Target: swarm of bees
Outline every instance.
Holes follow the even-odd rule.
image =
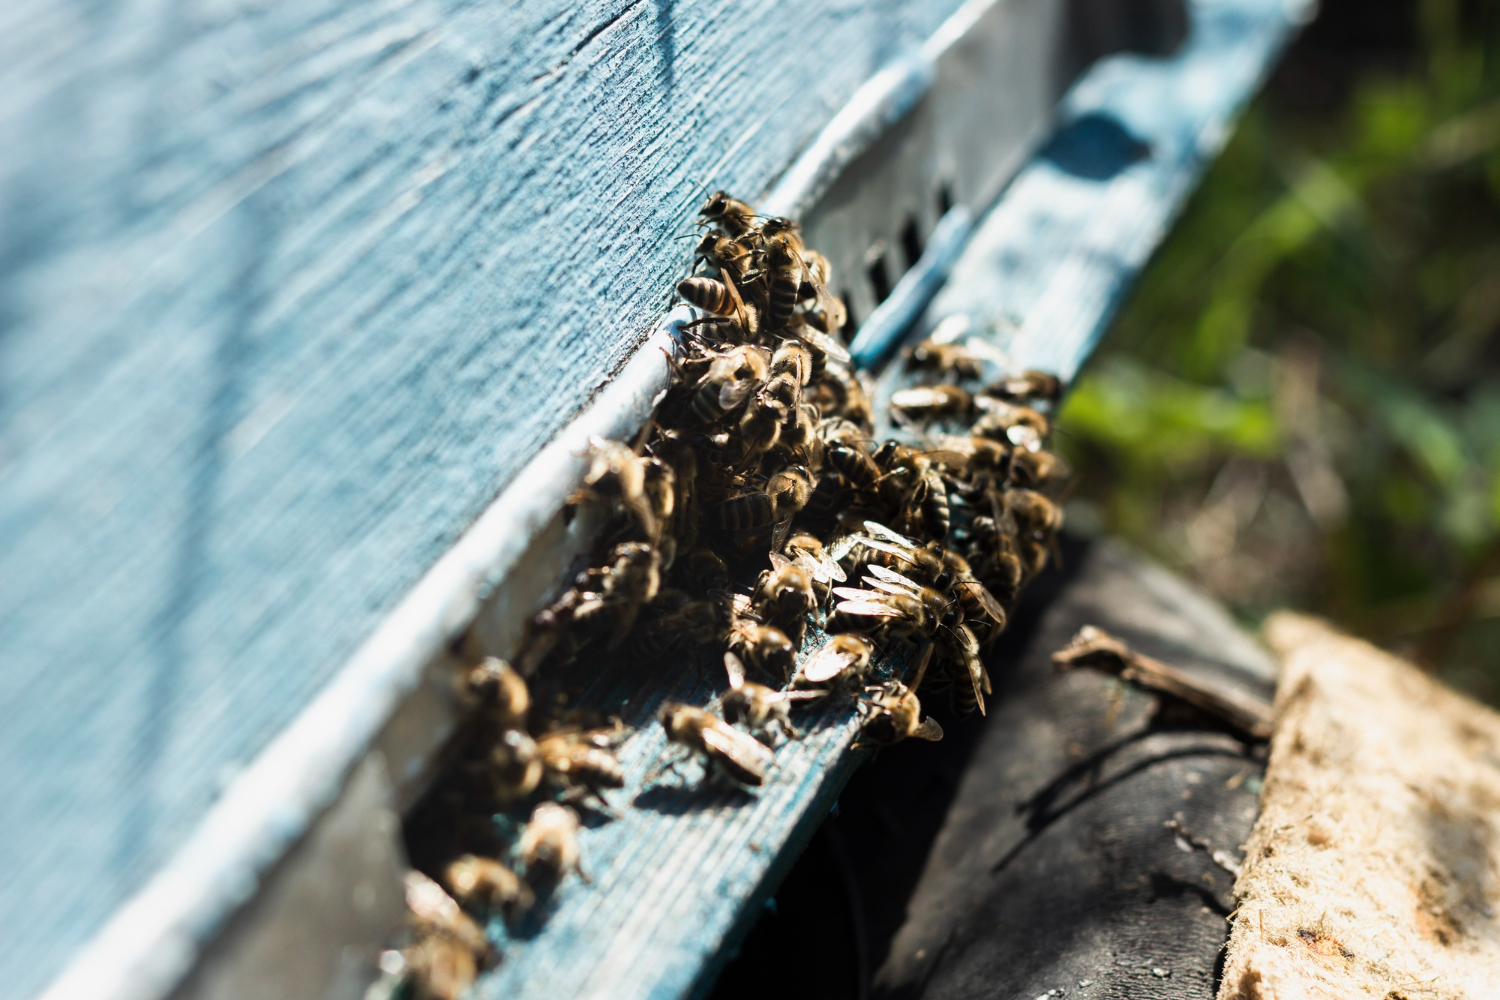
[[[454,912],[522,914],[551,886],[579,869],[578,809],[613,814],[605,793],[625,783],[613,751],[629,730],[573,721],[534,710],[525,679],[557,675],[607,649],[644,666],[721,659],[726,689],[706,705],[663,703],[656,716],[670,747],[657,774],[697,759],[707,779],[753,788],[767,781],[778,745],[800,737],[791,713],[839,697],[852,703],[862,722],[858,745],[883,746],[909,739],[939,740],[943,729],[923,712],[920,696],[946,689],[956,715],[984,712],[993,687],[981,652],[1001,634],[1021,587],[1047,564],[1062,517],[1056,498],[1070,471],[1043,447],[1061,384],[1046,373],[1005,374],[981,385],[994,360],[945,325],[906,355],[905,368],[916,382],[889,397],[890,437],[878,441],[870,399],[841,338],[848,310],[830,291],[828,259],[804,245],[795,221],[758,216],[750,205],[719,191],[702,206],[692,272],[675,290],[700,316],[684,328],[671,386],[652,423],[634,443],[592,440],[582,486],[568,502],[603,513],[606,526],[593,559],[531,623],[515,668],[491,658],[472,668],[462,684],[471,712],[462,746],[461,788],[449,794],[477,816],[542,797],[511,851],[511,864],[466,849],[441,871]],[[449,931],[433,946],[430,919],[409,952],[424,995],[442,999],[455,994],[421,969],[471,935]],[[442,967],[480,968],[488,953],[471,949],[470,959]],[[890,663],[915,664],[907,680]]]

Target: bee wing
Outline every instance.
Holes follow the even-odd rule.
[[[863,522],[866,531],[873,537],[892,545],[902,546],[909,550],[916,549],[916,543],[911,539],[877,522],[867,520]]]
[[[772,550],[769,554],[769,559],[773,570],[779,572],[793,564],[793,560],[789,558],[779,551]]]
[[[834,595],[844,599],[857,601],[862,600],[884,600],[884,595],[877,591],[848,587],[836,587],[831,589]]]
[[[759,786],[763,781],[772,758],[771,752],[751,737],[724,724],[704,728],[701,732],[704,745],[736,779],[746,784]]]
[[[843,536],[835,540],[825,547],[825,552],[830,559],[836,562],[845,558],[865,537],[857,533]]]
[[[784,692],[781,697],[788,701],[806,701],[826,697],[828,693],[826,690],[818,689],[816,690],[800,690]]]
[[[752,378],[728,383],[719,390],[718,400],[720,408],[726,411],[731,410],[740,405],[757,388],[757,384]]]
[[[847,578],[842,568],[825,555],[820,557],[808,552],[799,552],[795,562],[810,576],[819,583],[828,584],[834,582],[844,582]]]
[[[1007,429],[1006,436],[1012,445],[1034,452],[1039,451],[1042,445],[1041,436],[1035,428],[1030,426],[1018,424]]]
[[[903,613],[887,604],[877,601],[855,601],[851,600],[840,603],[835,610],[839,612],[848,614],[875,617],[889,617],[896,618],[903,617]]]
[[[723,660],[728,678],[729,685],[732,690],[739,690],[745,683],[745,672],[743,663],[737,655],[731,651],[725,651]]]
[[[914,387],[894,392],[890,398],[890,404],[893,408],[910,410],[917,409],[946,408],[952,404],[951,398],[945,393],[934,387]]]
[[[928,717],[910,734],[912,738],[935,742],[943,739],[943,730],[935,719]]]
[[[847,365],[851,362],[851,357],[846,348],[834,337],[804,324],[796,330],[794,335],[799,339],[803,340],[838,364]],[[820,297],[828,295],[825,289]],[[825,303],[824,309],[830,309]],[[832,315],[831,308],[828,314]]]
[[[753,609],[753,603],[751,599],[748,595],[740,594],[731,594],[731,606],[732,614],[737,618],[749,617],[752,613]]]
[[[864,582],[879,591],[890,594],[906,596],[914,596],[911,591],[899,584],[881,580],[871,579],[867,577]]]
[[[995,624],[1003,628],[1007,620],[1006,613],[1003,606],[987,587],[977,580],[966,580],[958,582],[965,590],[979,601],[985,612]]]
[[[873,563],[866,567],[867,576],[864,581],[873,586],[877,585],[870,578],[902,587],[906,591],[915,595],[921,592],[921,586],[914,581],[900,573],[879,564]]]
[[[772,548],[777,550],[784,545],[787,538],[790,534],[793,520],[792,516],[787,516],[776,522],[773,527]],[[775,565],[775,558],[780,557],[786,562],[791,563],[778,553],[773,551],[773,565]]]
[[[748,327],[748,318],[743,300],[732,278],[726,270],[721,270],[719,278],[725,286],[732,303],[732,310],[728,315],[735,317],[742,327]]]
[[[802,678],[811,683],[823,683],[833,680],[852,665],[854,659],[847,654],[838,651],[831,646],[824,646],[814,653],[805,664],[802,673]]]
[[[977,640],[967,626],[960,625],[955,631],[958,641],[960,655],[962,656],[972,687],[974,698],[981,715],[987,714],[984,697],[984,670],[979,656]]]

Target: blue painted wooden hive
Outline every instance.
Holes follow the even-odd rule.
[[[833,263],[869,356],[958,312],[991,329],[1015,363],[1072,377],[1307,4],[1282,0],[1192,0],[1184,7],[1042,0],[741,6],[684,2],[199,4],[180,11],[74,9],[27,0],[12,12],[0,62],[0,330],[0,591],[0,921],[8,930],[0,994],[24,997],[360,996],[400,905],[398,812],[413,803],[454,723],[451,640],[468,630],[504,656],[585,541],[559,515],[588,437],[634,434],[663,388],[666,296],[688,259],[681,235],[709,186],[754,194],[765,212],[794,214]],[[584,836],[595,883],[568,890],[543,935],[519,947],[480,985],[484,996],[678,996],[700,987],[848,775],[852,726],[846,719],[782,754],[777,779],[753,807],[674,816],[639,811]],[[718,889],[642,921],[635,899],[682,899],[704,872],[664,861],[690,855],[714,860]],[[660,746],[644,733],[623,754],[635,782]]]

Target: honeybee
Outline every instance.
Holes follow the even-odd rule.
[[[908,637],[926,637],[935,629],[947,612],[947,602],[939,592],[914,583],[894,572],[872,564],[864,581],[869,588],[835,587],[832,594],[842,599],[835,609],[838,614],[877,619],[882,630],[889,634]],[[887,578],[884,574],[902,578],[899,583]]]
[[[864,721],[859,738],[854,747],[891,745],[907,738],[912,738],[936,742],[943,738],[943,730],[936,720],[931,718],[922,719],[920,701],[914,691],[902,682],[893,680],[881,687],[870,690],[874,697],[860,701],[860,713]]]
[[[523,729],[531,702],[525,679],[505,661],[496,657],[488,657],[464,675],[464,686],[467,700],[475,710],[484,713],[487,721],[502,729]]]
[[[534,896],[530,888],[514,871],[497,860],[472,854],[466,854],[454,860],[444,869],[443,880],[456,899],[463,904],[483,909],[498,908],[510,914],[520,913],[530,909],[534,902]]]
[[[983,375],[982,360],[961,344],[927,339],[915,346],[907,357],[907,369],[912,370],[927,370],[952,375],[960,379],[978,380]]]
[[[716,522],[720,528],[732,531],[747,531],[767,526],[775,522],[775,503],[764,491],[743,493],[720,504],[716,511]]]
[[[493,958],[493,950],[482,929],[436,882],[420,872],[410,869],[404,877],[405,897],[409,921],[418,940],[401,953],[406,965],[414,975],[419,995],[434,1000],[458,1000],[474,982],[480,969]]]
[[[944,733],[935,719],[921,719],[921,704],[915,692],[921,686],[932,657],[933,647],[929,645],[923,649],[909,686],[894,678],[882,685],[866,688],[858,706],[858,711],[863,721],[860,736],[854,747],[869,746],[887,746],[908,738],[939,741]]]
[[[1055,545],[1055,536],[1063,521],[1063,510],[1043,494],[1027,489],[1013,489],[1005,493],[1005,508],[1017,525],[1020,551],[1027,576],[1033,576],[1044,567],[1048,554]]]
[[[802,403],[781,430],[779,446],[810,469],[821,468],[824,458],[824,448],[816,433],[820,417],[816,405]]]
[[[968,558],[975,575],[993,593],[998,593],[1003,603],[1014,599],[1027,575],[1027,566],[1023,564],[1011,520],[1012,530],[1003,530],[992,518],[976,517],[971,524],[973,539]]]
[[[574,620],[585,620],[606,609],[613,609],[615,613],[615,628],[607,645],[615,649],[629,633],[642,607],[656,597],[660,586],[660,552],[656,547],[645,543],[631,542],[618,544],[612,549],[607,566],[591,572],[602,581],[598,591],[586,594],[573,613]]]
[[[806,345],[796,339],[785,339],[776,347],[770,366],[771,377],[786,376],[792,377],[798,387],[806,386],[812,377],[813,355]]]
[[[1063,387],[1062,381],[1055,375],[1035,370],[1028,370],[1020,376],[1004,378],[982,390],[984,394],[1012,400],[1041,399],[1055,404],[1061,396]]]
[[[786,554],[810,576],[814,583],[825,587],[836,582],[843,582],[848,578],[841,566],[829,556],[821,541],[809,534],[799,533],[789,537],[784,548]]]
[[[738,425],[742,448],[738,461],[742,465],[774,448],[778,442],[782,426],[788,415],[788,408],[784,402],[768,397],[762,390],[747,408]]]
[[[647,492],[647,466],[652,460],[640,458],[629,446],[593,436],[589,441],[589,466],[584,478],[585,488],[576,491],[569,499],[570,503],[592,500],[611,499],[617,501],[635,517],[648,539],[659,538],[660,523]]]
[[[754,227],[755,212],[751,205],[733,198],[723,191],[717,191],[712,194],[698,213],[705,223],[716,226],[733,239],[742,237]]]
[[[723,658],[731,690],[723,697],[723,709],[726,721],[744,725],[756,738],[770,746],[777,730],[788,739],[796,739],[800,735],[790,721],[789,710],[793,702],[823,697],[824,692],[794,691],[778,691],[770,687],[746,680],[743,662],[732,652],[726,652]]]
[[[544,775],[543,763],[536,743],[530,735],[520,729],[509,729],[504,731],[489,749],[486,772],[493,795],[501,804],[515,801],[530,795],[539,785]]]
[[[760,231],[765,241],[762,256],[768,281],[768,297],[765,317],[765,330],[774,333],[786,328],[799,300],[805,267],[800,251],[800,241],[788,230],[777,230],[773,235],[767,236],[767,229],[784,220],[769,220]]]
[[[625,781],[624,772],[618,760],[606,747],[621,734],[613,729],[583,731],[564,729],[545,734],[536,740],[548,783],[561,790],[569,801],[584,801],[591,798],[607,811],[612,811],[603,793],[605,789],[624,787]]]
[[[741,658],[771,676],[789,678],[795,665],[796,650],[787,635],[780,629],[773,625],[764,624],[748,617],[737,617],[730,629],[728,640],[729,648]]]
[[[577,838],[580,825],[577,814],[571,808],[552,802],[542,802],[535,807],[518,843],[517,850],[528,880],[545,884],[556,883],[571,871],[580,871],[580,853]]]
[[[799,292],[801,301],[816,298],[816,284],[826,287],[832,282],[832,267],[827,257],[818,251],[804,248],[802,252],[805,270],[804,282]]]
[[[734,411],[764,384],[769,372],[768,360],[759,349],[749,345],[741,345],[716,358],[697,386],[691,401],[691,412],[698,422],[704,424],[716,422]]]
[[[716,316],[726,318],[747,335],[755,336],[760,325],[756,313],[744,301],[729,271],[721,271],[718,278],[697,276],[684,279],[676,286],[677,293],[686,302]]]
[[[760,573],[752,598],[755,616],[764,623],[777,626],[784,632],[795,647],[800,647],[806,632],[808,617],[817,606],[811,577],[803,567],[780,553],[773,551],[768,555],[773,567]]]
[[[717,232],[706,233],[695,249],[695,261],[706,261],[720,271],[728,271],[737,282],[742,279],[753,256],[753,250],[744,240],[729,237]]]
[[[980,658],[978,640],[966,624],[957,624],[939,631],[936,639],[947,660],[951,660],[955,666],[956,682],[952,690],[952,702],[956,713],[963,717],[970,715],[977,708],[981,715],[986,714],[984,695],[989,687],[988,677]]]
[[[779,549],[784,543],[795,515],[806,507],[814,487],[810,474],[805,466],[795,465],[784,468],[775,474],[767,483],[766,494],[771,501],[774,526],[772,549]]]
[[[841,474],[855,490],[866,490],[873,488],[881,476],[881,471],[863,441],[851,438],[843,438],[829,442],[825,447],[824,458],[826,464]]]
[[[1039,450],[1051,427],[1046,417],[1034,409],[993,399],[985,399],[983,406],[986,412],[973,424],[971,431],[974,435],[1007,442],[1019,448],[1031,451]]]
[[[840,633],[834,635],[805,662],[792,681],[795,687],[811,686],[854,685],[861,683],[869,667],[874,650],[868,639],[856,633]]]
[[[949,417],[959,418],[967,416],[973,409],[973,396],[958,386],[944,384],[914,387],[897,391],[890,398],[890,407],[904,414],[924,419],[933,419]]]
[[[1071,475],[1071,470],[1063,459],[1051,452],[1043,450],[1032,451],[1021,449],[1015,452],[1010,471],[1010,479],[1018,486],[1029,489],[1044,490],[1055,487]]]
[[[710,768],[721,771],[742,785],[761,786],[772,761],[772,754],[766,747],[752,737],[734,728],[708,711],[683,704],[669,702],[662,705],[658,715],[669,740],[687,750],[690,754],[703,756]]]
[[[947,538],[951,522],[951,513],[946,486],[941,475],[934,469],[929,467],[923,474],[909,496],[904,518],[907,523],[919,525],[927,535],[939,540]]]

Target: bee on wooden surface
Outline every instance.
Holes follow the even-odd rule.
[[[900,681],[890,681],[886,685],[872,690],[873,696],[859,702],[863,724],[858,742],[853,746],[888,746],[909,738],[936,742],[943,738],[943,730],[936,720],[931,718],[922,719],[920,700],[914,691]]]
[[[1012,489],[1005,494],[1006,509],[1017,525],[1019,546],[1027,577],[1033,576],[1044,567],[1048,555],[1055,546],[1055,537],[1063,522],[1063,513],[1060,507],[1044,495],[1035,491],[1023,489]]]
[[[741,494],[719,504],[716,510],[716,523],[720,528],[736,532],[747,531],[771,525],[775,520],[775,503],[763,490]]]
[[[778,446],[810,469],[818,469],[823,465],[825,453],[822,442],[816,433],[820,417],[816,405],[803,402],[783,427]]]
[[[414,979],[417,995],[432,1000],[457,1000],[468,991],[479,973],[494,957],[493,950],[482,929],[437,883],[420,872],[411,869],[404,877],[405,897],[409,920],[417,940],[400,954]]]
[[[795,664],[796,650],[785,633],[774,625],[765,624],[748,617],[737,617],[729,631],[728,645],[740,658],[771,676],[784,679],[790,676]]]
[[[984,394],[1014,401],[1029,400],[1042,400],[1055,404],[1062,395],[1063,383],[1057,376],[1037,370],[1028,370],[1020,376],[1004,378],[982,390]]]
[[[696,388],[691,401],[691,413],[700,424],[713,423],[734,412],[764,384],[769,372],[769,364],[761,349],[748,345],[741,345],[716,358]]]
[[[770,374],[773,379],[780,376],[790,376],[799,388],[807,385],[812,376],[813,357],[811,352],[806,345],[794,339],[785,339],[777,346],[770,364]]]
[[[1003,604],[1013,601],[1027,576],[1027,568],[1022,560],[1018,543],[1014,531],[1014,521],[1008,518],[1009,531],[989,517],[976,517],[971,524],[973,539],[967,558],[976,576]]]
[[[888,746],[908,738],[939,741],[944,733],[935,719],[923,719],[920,701],[915,692],[921,685],[932,657],[933,647],[929,645],[923,651],[909,686],[895,679],[874,687],[867,687],[857,707],[863,723],[859,739],[853,746]]]
[[[677,286],[677,294],[692,306],[728,320],[746,335],[755,336],[760,326],[759,318],[754,309],[746,304],[734,280],[728,271],[721,271],[719,277],[713,278],[699,276],[683,279]]]
[[[737,283],[741,282],[753,257],[753,249],[746,240],[733,238],[718,232],[710,232],[705,234],[695,249],[695,261],[705,261],[718,270],[728,272]]]
[[[726,721],[743,725],[759,740],[771,746],[777,732],[789,739],[796,739],[800,735],[790,721],[789,710],[793,702],[815,699],[824,696],[824,692],[796,691],[780,691],[745,679],[744,663],[732,652],[725,652],[724,659],[730,690],[723,698],[723,710]]]
[[[984,695],[990,687],[988,676],[980,658],[978,641],[970,628],[965,624],[957,624],[937,632],[936,640],[944,656],[944,660],[953,666],[954,682],[950,698],[955,712],[961,717],[967,717],[977,708],[981,715],[986,714]]]
[[[768,332],[775,333],[785,330],[798,303],[804,272],[804,263],[799,249],[800,245],[788,232],[775,236],[766,238],[762,254],[768,285],[767,309],[764,318],[764,327]],[[763,238],[767,227],[779,220],[771,220],[761,230]]]
[[[589,442],[589,467],[584,478],[585,487],[575,492],[569,502],[576,503],[586,500],[613,500],[629,511],[649,540],[659,537],[660,523],[647,490],[647,465],[654,460],[640,458],[629,446],[593,436]]]
[[[784,543],[795,515],[806,507],[814,488],[811,476],[805,466],[795,465],[780,470],[767,482],[766,495],[771,500],[775,527],[772,549],[779,549]]]
[[[711,769],[724,773],[741,784],[755,786],[762,785],[773,759],[770,751],[754,738],[734,728],[708,711],[683,704],[670,702],[662,705],[658,715],[669,740],[694,755],[703,757]]]
[[[716,226],[731,238],[741,238],[755,226],[755,213],[753,208],[745,202],[733,198],[723,191],[717,191],[711,195],[698,213],[705,224]]]
[[[904,637],[924,637],[932,632],[941,620],[947,603],[937,591],[915,585],[893,584],[877,576],[873,580],[868,576],[862,581],[872,585],[868,588],[834,587],[833,594],[841,599],[835,608],[837,614],[851,617],[855,620],[876,619],[870,624],[889,634]],[[872,566],[868,568],[872,573],[885,567]]]
[[[768,555],[773,567],[760,573],[752,598],[755,617],[764,623],[778,627],[786,634],[794,647],[800,647],[805,636],[809,616],[817,605],[812,578],[803,567],[780,553],[773,551]]]
[[[784,548],[785,553],[818,585],[826,587],[836,582],[844,582],[847,578],[844,571],[835,560],[830,557],[821,541],[814,536],[804,533],[798,533],[789,537]]]
[[[531,701],[527,686],[522,676],[505,661],[496,657],[488,657],[464,674],[464,688],[466,699],[475,711],[482,713],[485,721],[503,729],[517,729],[524,728]]]
[[[939,541],[946,539],[951,525],[951,512],[946,485],[942,477],[936,470],[929,467],[915,485],[908,499],[903,518],[907,524],[919,526],[925,534]]]
[[[1016,451],[1010,470],[1011,482],[1023,488],[1044,491],[1056,488],[1071,476],[1071,470],[1065,460],[1051,452],[1043,450],[1031,451],[1023,448]]]
[[[608,565],[596,572],[601,581],[599,590],[586,596],[574,613],[575,620],[585,620],[607,609],[614,611],[615,627],[608,644],[610,648],[616,648],[628,634],[642,607],[655,598],[660,586],[660,551],[655,547],[645,543],[632,542],[616,545],[611,551]]]
[[[489,749],[485,771],[493,795],[501,803],[513,802],[530,795],[539,785],[544,775],[543,763],[536,743],[530,735],[520,729],[510,729],[503,732]]]
[[[969,392],[957,386],[945,384],[938,384],[904,389],[891,394],[890,406],[902,414],[924,420],[943,418],[964,418],[971,412],[973,407],[973,397]]]
[[[976,380],[982,377],[983,371],[982,360],[961,344],[927,339],[915,346],[907,358],[907,369],[912,370],[925,370],[953,376],[959,379]]]
[[[762,391],[749,406],[739,424],[741,450],[737,465],[745,467],[775,447],[779,441],[781,430],[789,414],[788,407],[781,401],[768,397]]]
[[[607,812],[612,812],[604,793],[605,789],[620,788],[625,784],[624,772],[618,760],[610,750],[600,744],[600,736],[615,736],[612,730],[585,731],[565,729],[544,734],[536,740],[545,771],[545,778],[549,784],[563,792],[567,801],[582,802],[591,799]]]
[[[827,642],[808,658],[792,681],[795,687],[851,687],[862,683],[875,650],[867,638],[856,633],[839,633],[829,637]]]
[[[1034,409],[988,398],[981,407],[986,411],[972,426],[971,431],[974,435],[1008,442],[1017,448],[1032,451],[1038,451],[1050,430],[1050,423],[1046,417]]]
[[[534,902],[534,896],[529,886],[511,869],[495,859],[466,853],[447,865],[443,873],[443,881],[456,899],[464,905],[484,909],[500,909],[511,915],[522,913],[531,908]]]
[[[580,875],[580,852],[577,838],[580,825],[577,814],[571,808],[552,802],[542,802],[535,807],[518,843],[517,851],[528,879],[534,883],[549,884],[559,881],[569,872],[578,871]]]

